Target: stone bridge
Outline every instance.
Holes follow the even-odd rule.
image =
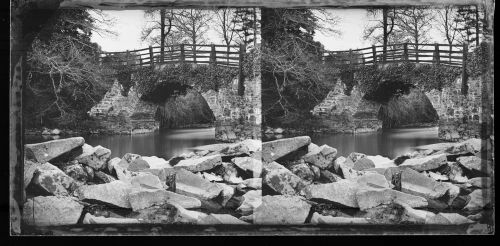
[[[260,76],[254,76],[254,78],[244,78],[245,95],[241,96],[238,95],[238,89],[239,79],[237,76],[227,88],[222,88],[217,91],[211,90],[201,93],[215,116],[215,136],[218,141],[230,142],[237,141],[249,138],[256,139],[260,139],[261,109],[260,105],[261,101],[260,96]],[[160,123],[155,118],[155,113],[160,105],[142,100],[133,86],[130,88],[129,92],[126,96],[122,95],[122,87],[116,78],[111,88],[105,95],[103,99],[88,112],[91,117],[99,122],[100,126],[112,133],[127,134],[135,134],[151,132],[159,129]]]
[[[429,99],[439,116],[438,126],[439,138],[448,141],[460,141],[472,138],[479,138],[481,121],[481,95],[482,86],[480,78],[469,78],[467,82],[468,86],[468,92],[466,96],[461,93],[462,83],[462,78],[457,78],[452,86],[445,88],[441,91],[433,89],[434,90],[424,92]],[[329,92],[326,98],[312,110],[312,113],[318,117],[318,128],[325,131],[355,133],[377,131],[382,128],[382,122],[377,116],[382,104],[376,102],[364,99],[362,94],[356,86],[353,88],[349,96],[344,93],[345,86],[339,80],[335,89]]]

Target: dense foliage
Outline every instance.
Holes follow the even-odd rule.
[[[482,75],[483,74],[487,73],[488,69],[489,69],[490,53],[490,49],[488,44],[484,42],[482,43],[481,43],[479,47],[475,48],[473,51],[468,54],[466,63],[467,65],[466,67],[468,75],[472,77],[477,77]]]
[[[262,8],[262,68],[262,89],[263,123],[269,125],[278,125],[295,123],[299,124],[311,116],[310,110],[321,101],[333,87],[336,81],[335,77],[337,70],[330,67],[321,62],[322,58],[323,48],[321,44],[313,40],[315,30],[320,29],[317,16],[311,9],[270,9]]]
[[[90,41],[91,34],[94,29],[94,19],[86,9],[68,9],[66,10],[59,10],[42,30],[32,44],[27,56],[28,74],[27,83],[24,91],[23,118],[27,127],[37,127],[42,126],[55,127],[76,126],[87,118],[86,112],[100,100],[112,83],[106,76],[108,71],[99,66],[96,54],[99,50],[98,45]]]

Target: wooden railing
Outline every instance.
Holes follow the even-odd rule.
[[[169,45],[164,47],[163,53],[160,46],[128,51],[118,52],[103,52],[99,54],[99,62],[102,64],[120,64],[134,66],[152,66],[162,64],[178,64],[182,63],[203,64],[212,64],[220,66],[239,67],[242,65],[243,58],[246,51],[244,45],[207,45],[180,44],[176,45]]]
[[[102,52],[98,54],[98,60],[100,64],[117,65],[126,65],[134,67],[154,67],[165,64],[203,64],[238,68],[239,72],[238,83],[238,94],[243,97],[244,91],[244,84],[243,65],[246,49],[246,45],[219,45],[213,44],[209,45],[191,44],[180,44],[176,45],[169,45],[164,47],[163,52],[161,47],[151,47],[137,50],[118,52]]]
[[[328,51],[323,54],[323,60],[334,65],[342,65],[346,64],[359,65],[372,65],[399,62],[408,61],[408,62],[425,63],[439,64],[452,66],[463,67],[468,50],[466,45],[431,44],[400,43],[388,45],[385,54],[382,45],[369,47],[360,49],[355,49],[343,51]]]

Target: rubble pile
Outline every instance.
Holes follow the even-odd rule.
[[[371,156],[360,153],[352,153],[345,157],[337,155],[337,150],[327,145],[318,146],[307,136],[300,136],[272,141],[263,143],[262,149],[263,171],[262,169],[263,191],[262,204],[256,211],[257,223],[280,224],[357,224],[361,223],[390,224],[485,224],[493,218],[492,209],[491,192],[493,173],[493,161],[481,159],[481,140],[472,139],[459,143],[442,143],[417,147],[414,152],[398,157],[393,160],[380,156]]]
[[[167,160],[153,156],[151,157],[128,153],[121,158],[110,158],[111,151],[101,146],[89,146],[82,137],[75,137],[34,144],[25,145],[25,168],[24,179],[26,190],[26,200],[23,207],[23,224],[34,226],[41,226],[87,224],[120,224],[143,223],[192,224],[251,224],[255,222],[254,211],[261,203],[262,186],[261,175],[262,166],[261,157],[261,142],[257,140],[246,140],[238,143],[201,146],[193,149],[192,153],[186,153]]]

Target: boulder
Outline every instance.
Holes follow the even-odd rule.
[[[380,205],[387,205],[395,203],[402,203],[406,204],[411,207],[425,207],[429,204],[425,198],[408,194],[388,188],[382,189],[362,188],[357,191],[355,195],[355,199],[357,202],[357,204],[361,210],[365,210],[376,207]]]
[[[320,173],[320,178],[325,181],[329,183],[334,182],[338,182],[336,181],[342,180],[342,177],[327,170],[321,170]]]
[[[253,189],[258,190],[262,189],[262,178],[250,178],[252,179],[247,179],[240,183],[246,187]]]
[[[261,176],[262,168],[262,161],[249,157],[237,157],[232,159],[232,163],[233,163],[238,167],[243,170],[246,171],[253,173],[253,178],[257,178]]]
[[[201,201],[196,198],[186,196],[178,194],[162,189],[157,189],[155,190],[138,190],[134,191],[129,194],[129,199],[131,207],[134,211],[140,210],[155,205],[160,205],[166,203],[174,203],[184,208],[201,208]]]
[[[206,214],[200,212],[187,210],[178,205],[165,203],[166,204],[152,206],[138,211],[134,216],[134,218],[138,219],[145,223],[166,224],[198,224],[199,222]]]
[[[362,171],[366,169],[375,168],[375,165],[373,161],[366,157],[365,157],[358,159],[354,164],[352,168],[352,169],[358,171]]]
[[[121,162],[121,158],[115,157],[111,159],[107,162],[107,165],[108,171],[111,175],[115,169],[114,166],[119,165],[117,164]]]
[[[289,196],[280,195],[276,196],[262,196],[262,204],[255,209],[254,214],[254,224],[304,224],[307,217],[311,208],[310,204],[306,202],[304,198],[299,196]]]
[[[434,155],[418,158],[414,158],[405,160],[400,166],[406,166],[420,172],[435,169],[447,164],[447,159],[446,154],[436,154],[438,155]]]
[[[243,221],[231,215],[227,214],[208,214],[210,215],[206,216],[202,219],[201,218],[200,224],[210,225],[217,224],[228,225],[243,224],[245,225],[250,223],[248,223]]]
[[[89,213],[87,213],[84,218],[82,222],[84,224],[136,224],[141,223],[141,221],[136,219],[130,218],[117,218],[109,217],[95,216]]]
[[[146,161],[151,169],[158,169],[169,168],[173,167],[169,164],[169,162],[162,158],[161,158],[154,156],[149,157],[145,156],[142,156],[142,160]]]
[[[96,180],[100,183],[108,183],[112,182],[116,180],[115,178],[101,171],[97,171],[96,173],[95,171],[95,180]]]
[[[201,224],[204,218],[209,215],[198,211],[193,211],[185,209],[181,206],[174,203],[173,202],[173,206],[177,209],[176,210],[174,218],[174,221],[178,223],[195,224]]]
[[[219,182],[223,181],[222,177],[219,176],[214,174],[205,172],[205,173],[202,174],[203,178],[211,182]]]
[[[365,186],[371,188],[379,188],[377,189],[384,188],[392,188],[392,184],[387,180],[385,176],[377,173],[365,173],[364,175],[360,176],[355,179],[352,180],[355,181],[361,186],[359,187],[363,187]]]
[[[233,163],[229,163],[223,162],[222,165],[218,166],[214,171],[216,174],[221,176],[224,181],[225,182],[231,184],[238,184],[243,182],[243,179],[240,177],[238,177],[238,171]]]
[[[240,206],[235,210],[239,212],[243,215],[246,215],[253,214],[256,208],[260,206],[262,203],[262,191],[260,190],[253,190],[248,192],[243,195],[243,201]]]
[[[223,206],[225,206],[227,203],[233,196],[235,192],[235,188],[226,184],[222,183],[216,183],[217,185],[218,186],[222,188],[221,197],[222,195],[222,201],[219,203]]]
[[[327,145],[322,145],[322,146],[315,148],[314,148],[301,158],[306,162],[316,166],[322,169],[329,169],[333,164],[334,159],[335,159],[337,154],[337,150]]]
[[[179,161],[175,166],[175,168],[183,168],[189,171],[194,172],[206,171],[214,168],[222,163],[222,160],[220,155],[212,155],[194,159],[187,159]]]
[[[470,220],[463,216],[459,214],[455,213],[439,213],[427,220],[427,224],[438,224],[443,225],[450,224],[454,225],[469,224],[474,223],[474,221]]]
[[[480,173],[486,175],[491,175],[492,167],[492,165],[491,161],[483,160],[480,158],[476,156],[463,156],[457,158],[456,163],[468,170],[473,172]]]
[[[266,163],[270,163],[284,156],[297,150],[302,147],[307,145],[311,143],[311,140],[309,136],[298,136],[300,137],[289,138],[272,141],[262,143],[262,160]]]
[[[184,169],[180,169],[175,171],[175,177],[176,193],[194,197],[207,200],[212,199],[220,195],[223,189],[223,188],[217,185],[197,176],[197,175],[190,172]]]
[[[24,162],[24,177],[23,175],[24,181],[24,185],[25,189],[29,185],[33,178],[34,174],[36,171],[42,164],[25,159]]]
[[[356,199],[356,193],[360,185],[353,181],[344,179],[333,183],[321,184],[316,184],[308,185],[304,190],[305,197],[308,199],[322,199],[330,201],[341,204],[345,206],[356,208],[359,206]]]
[[[70,197],[44,196],[39,196],[28,199],[24,204],[23,215],[23,220],[27,225],[36,226],[46,226],[69,225],[76,225],[82,213],[84,206],[75,199]]]
[[[67,175],[57,167],[49,163],[44,163],[38,167],[34,173],[33,178],[31,184],[40,189],[50,194],[55,195],[60,195],[67,196],[75,189],[77,185],[73,179]]]
[[[117,180],[112,182],[104,184],[90,185],[82,186],[78,188],[75,192],[80,200],[94,200],[102,202],[124,208],[132,208],[129,199],[129,193],[133,191],[134,187],[129,183],[119,180]]]
[[[490,177],[477,177],[475,178],[470,179],[466,182],[469,184],[473,187],[481,188],[489,188],[493,185],[492,180]]]
[[[80,163],[91,167],[95,170],[100,170],[104,168],[111,154],[110,150],[99,145],[100,146],[93,147],[85,143],[82,147],[83,153],[82,153],[74,159],[76,160]]]
[[[396,167],[396,165],[393,160],[389,159],[389,158],[378,155],[374,156],[368,156],[364,157],[370,160],[374,163],[376,169],[377,168],[385,168]]]
[[[399,202],[400,205],[404,207],[403,221],[406,221],[418,224],[425,224],[429,222],[435,215],[434,213],[424,210],[420,210],[414,209],[410,206],[401,202]]]
[[[293,165],[290,169],[290,171],[306,182],[310,183],[314,180],[314,176],[315,176],[308,164],[304,163],[299,163],[301,164]]]
[[[149,163],[146,161],[141,157],[134,159],[130,162],[128,162],[128,165],[124,163],[123,163],[125,159],[122,158],[122,166],[126,166],[127,167],[126,169],[127,171],[136,172],[141,171],[145,169],[149,169],[150,167]]]
[[[440,173],[430,172],[430,171],[426,173],[427,176],[437,181],[448,181],[449,179],[446,175],[438,174]]]
[[[85,140],[81,137],[74,137],[72,138],[68,138],[33,144],[25,144],[25,155],[28,160],[31,160],[42,164],[71,151],[72,150],[81,146],[84,145]]]
[[[263,168],[263,183],[276,192],[280,194],[287,195],[292,195],[299,194],[306,185],[304,181],[299,177],[283,166],[275,162],[270,163],[264,163]]]
[[[63,169],[63,172],[75,180],[82,182],[87,182],[88,180],[92,180],[91,176],[90,178],[83,166],[77,162],[77,163],[67,166],[66,165]]]
[[[256,153],[262,151],[262,143],[260,140],[250,139],[245,139],[245,140],[237,143],[227,144],[216,144],[201,146],[194,148],[196,150],[208,150],[212,152],[210,155],[214,155],[219,154],[222,156],[239,156],[244,155],[252,156]]]
[[[314,179],[312,180],[316,180],[320,179],[321,175],[321,170],[319,169],[320,168],[314,165],[310,165],[312,166],[309,166],[314,175]]]
[[[448,162],[447,172],[447,176],[449,179],[451,181],[455,183],[466,183],[468,180],[468,178],[464,176],[463,171],[463,169],[457,163],[453,162]]]
[[[340,217],[328,216],[322,215],[316,212],[312,215],[310,224],[366,224],[370,223],[369,219],[365,218],[345,217]]]
[[[142,173],[141,175],[135,176],[130,179],[130,183],[134,186],[147,189],[163,189],[163,185],[159,178],[156,176],[152,174],[148,173]]]
[[[352,152],[352,154],[351,152],[347,158],[348,160],[349,158],[352,162],[353,163],[357,162],[358,160],[366,157],[366,155],[362,153]]]
[[[476,211],[480,210],[489,205],[490,205],[493,198],[492,195],[492,191],[488,189],[478,189],[473,191],[473,192],[469,194],[470,198],[469,202],[467,204],[464,208],[464,210],[472,211]]]
[[[424,198],[436,199],[442,197],[448,191],[449,187],[441,182],[438,182],[431,178],[410,168],[403,170],[401,177],[401,191],[411,194],[426,197]]]

